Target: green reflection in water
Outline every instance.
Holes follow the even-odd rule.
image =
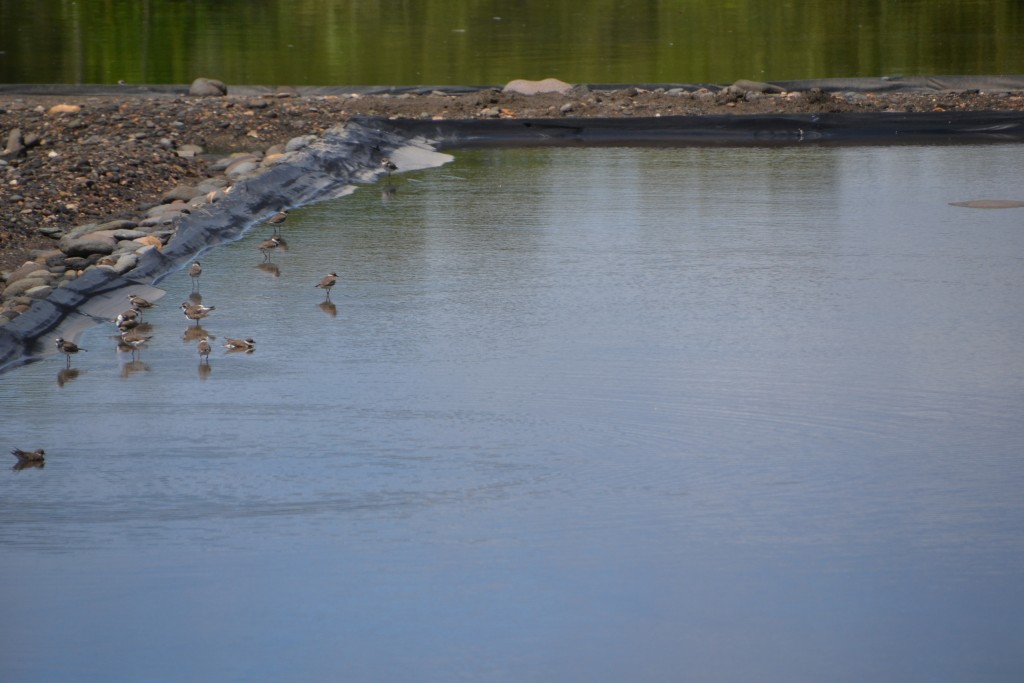
[[[720,83],[742,78],[770,80],[855,76],[1023,73],[1024,69],[1024,6],[1019,0],[794,0],[790,2],[755,0],[526,0],[512,3],[501,0],[224,0],[220,1],[146,0],[131,3],[118,0],[0,0],[0,82],[103,83],[185,83],[202,74],[236,84],[353,85],[404,84],[501,84],[513,78],[558,77],[574,83]]]

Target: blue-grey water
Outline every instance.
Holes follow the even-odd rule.
[[[178,306],[192,290],[184,271],[162,281],[168,293],[148,316],[154,338],[137,363],[116,352],[110,324],[88,330],[70,376],[58,356],[0,375],[3,448],[47,449],[46,468],[0,472],[0,680],[9,681],[752,681],[1018,681],[1024,666],[1024,418],[1024,212],[972,210],[948,202],[984,198],[1021,199],[1024,146],[743,149],[531,149],[466,151],[444,168],[396,176],[394,197],[370,185],[345,198],[293,211],[282,231],[289,245],[263,268],[256,243],[271,232],[259,225],[243,241],[203,254],[202,301],[217,308],[203,323],[216,348],[204,373]],[[254,354],[228,354],[224,337],[255,337]],[[341,275],[327,307],[315,283],[331,269]]]

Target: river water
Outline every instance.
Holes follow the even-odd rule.
[[[1009,74],[1024,73],[1024,8],[1018,0],[905,0],[882,2],[851,0],[729,0],[591,0],[585,4],[574,0],[379,0],[372,2],[356,0],[139,0],[133,3],[104,0],[34,0],[30,2],[0,2],[0,83],[188,83],[200,76],[217,78],[230,85],[501,85],[512,79],[556,77],[571,83],[731,83],[737,79],[800,80],[809,78]]]
[[[1020,199],[1024,147],[973,146],[747,149],[531,149],[463,151],[447,167],[394,177],[394,193],[370,185],[347,197],[294,210],[281,230],[289,246],[264,259],[255,246],[271,229],[258,225],[245,239],[202,255],[201,297],[217,309],[201,323],[216,348],[205,368],[178,305],[193,289],[184,271],[162,281],[168,293],[148,316],[154,338],[137,361],[116,352],[110,324],[89,330],[68,374],[55,356],[0,376],[4,448],[47,449],[46,468],[0,472],[0,679],[16,681],[750,681],[1017,681],[1022,668],[1024,428],[1024,233],[1021,209],[971,210],[948,202],[984,198]],[[255,337],[255,353],[228,353],[221,345],[225,337]],[[328,305],[315,283],[332,269],[341,276]]]

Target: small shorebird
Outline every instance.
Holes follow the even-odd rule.
[[[275,235],[261,242],[258,246],[259,250],[263,253],[264,260],[269,260],[269,252],[282,244],[280,238]]]
[[[326,300],[330,300],[330,291],[333,286],[335,286],[337,278],[338,277],[336,272],[331,272],[322,279],[315,287],[324,289],[326,292]]]
[[[197,350],[200,356],[201,362],[204,360],[208,363],[210,354],[212,349],[207,337],[204,336],[199,343],[197,347]]]
[[[380,161],[380,166],[385,170],[388,180],[392,172],[397,170],[398,166],[387,157],[383,157]]]
[[[274,233],[275,235],[279,233],[279,226],[287,220],[288,214],[287,209],[282,209],[267,220],[267,223],[274,226]]]
[[[198,280],[202,273],[202,267],[200,262],[196,261],[191,264],[189,271],[189,275],[192,279],[193,289],[197,288],[198,284]]]
[[[131,308],[119,314],[114,321],[117,326],[123,330],[129,327],[133,327],[137,325],[139,321],[140,315],[139,311],[135,308]],[[133,325],[129,325],[129,323],[136,323]]]
[[[41,448],[31,452],[15,448],[11,450],[11,454],[15,456],[18,459],[19,463],[28,462],[42,462],[45,458],[45,451]]]
[[[135,294],[129,294],[128,297],[132,307],[141,314],[141,309],[146,309],[155,307],[157,305]]]
[[[224,346],[229,349],[235,351],[242,350],[249,351],[254,350],[256,342],[253,338],[241,339],[225,338],[226,342]]]
[[[212,306],[208,307],[201,304],[192,304],[188,302],[182,302],[181,307],[183,313],[188,320],[196,321],[197,325],[199,320],[206,317],[212,311],[216,308]]]
[[[122,343],[132,349],[133,358],[136,354],[137,350],[149,341],[152,337],[151,335],[147,336],[134,331],[127,331],[121,334]]]
[[[71,355],[80,352],[78,351],[87,352],[88,350],[80,347],[72,342],[67,341],[60,337],[55,339],[56,347],[58,351],[65,354],[67,359],[67,367],[70,368],[71,360]]]

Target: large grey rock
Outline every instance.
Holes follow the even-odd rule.
[[[176,153],[179,157],[190,158],[204,153],[204,149],[202,146],[194,144],[183,144],[176,149]]]
[[[301,136],[290,139],[285,145],[284,151],[289,152],[296,151],[305,147],[306,147],[317,139],[317,136],[313,135],[308,135],[304,136]]]
[[[11,282],[3,289],[2,294],[4,299],[8,299],[19,296],[36,287],[45,286],[49,284],[49,280],[41,277],[31,277],[27,278],[23,278],[15,282]]]
[[[100,224],[97,229],[100,230],[110,230],[131,229],[137,227],[137,221],[126,219],[117,219]]]
[[[143,237],[149,234],[148,232],[142,230],[132,229],[117,229],[119,230],[114,230],[112,235],[117,241],[130,240],[134,240],[138,238]]]
[[[113,266],[114,272],[121,274],[135,267],[138,262],[138,255],[134,253],[128,253],[120,256]]]
[[[47,271],[47,267],[39,263],[30,261],[24,264],[10,273],[7,277],[7,282],[11,283],[29,276],[33,273],[41,271]]]
[[[224,171],[227,176],[235,178],[251,173],[258,169],[260,166],[261,159],[257,157],[247,157],[238,159],[230,164]]]
[[[52,293],[54,288],[50,285],[40,285],[26,290],[25,294],[31,298],[36,299],[44,299]]]
[[[556,93],[564,95],[570,94],[573,89],[572,85],[558,79],[552,78],[548,78],[538,81],[519,79],[513,80],[506,84],[503,89],[503,93],[513,93],[525,95],[533,95],[545,93]]]
[[[111,231],[98,231],[77,237],[66,237],[61,239],[59,245],[61,250],[68,256],[88,256],[92,254],[111,254],[116,246],[116,240],[113,236]]]
[[[194,185],[184,184],[179,184],[164,194],[161,198],[161,202],[167,204],[178,200],[187,202],[194,197],[202,194]]]
[[[189,95],[198,97],[223,96],[227,95],[227,88],[225,84],[219,80],[204,78],[198,78],[194,80],[189,89]]]

